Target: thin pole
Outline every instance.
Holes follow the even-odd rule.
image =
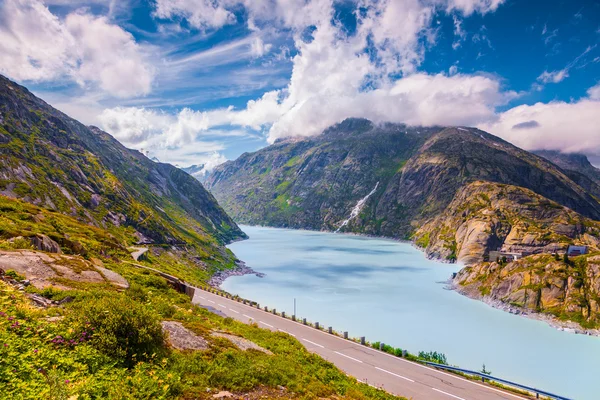
[[[296,298],[294,298],[294,315],[296,315]]]

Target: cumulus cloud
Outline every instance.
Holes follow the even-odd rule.
[[[600,100],[600,83],[588,89],[587,93],[590,98],[594,100]]]
[[[202,111],[183,110],[175,115],[158,115],[163,122],[156,128],[156,113],[138,109],[112,109],[102,115],[103,126],[122,140],[139,143],[151,137],[161,137],[166,146],[176,146],[191,142],[199,135],[217,127],[228,125],[268,130],[268,141],[289,136],[306,136],[318,134],[327,127],[348,117],[364,117],[376,121],[402,122],[417,125],[451,124],[470,125],[494,119],[496,106],[505,104],[517,94],[502,90],[500,81],[494,77],[479,75],[460,75],[454,67],[449,75],[416,73],[424,53],[423,39],[427,40],[433,15],[440,5],[466,14],[492,11],[502,2],[492,1],[424,2],[416,0],[396,1],[360,0],[357,4],[363,10],[358,14],[356,32],[349,36],[335,21],[332,0],[311,0],[304,2],[291,2],[283,0],[229,1],[220,4],[242,4],[247,8],[255,32],[256,25],[268,20],[282,25],[293,31],[296,54],[293,58],[292,74],[287,88],[266,92],[261,98],[249,101],[244,109],[226,108]],[[174,1],[171,8],[182,18],[189,18],[190,2]],[[256,34],[252,38],[252,52],[258,55],[269,50]],[[312,28],[308,40],[303,32],[307,26]],[[364,51],[374,45],[373,53]]]
[[[558,150],[564,152],[580,152],[592,155],[600,153],[600,136],[598,132],[598,115],[600,115],[600,100],[594,96],[594,87],[588,92],[591,96],[572,102],[565,102],[559,101],[517,106],[499,114],[498,120],[492,123],[480,124],[480,128],[497,135],[526,150]]]
[[[80,86],[96,85],[106,92],[117,97],[127,97],[147,94],[151,88],[154,72],[153,68],[145,61],[143,52],[130,33],[109,22],[107,18],[94,16],[81,12],[70,13],[63,21],[53,14],[40,0],[5,0],[0,5],[0,73],[20,81],[50,81],[64,78],[76,81]]]

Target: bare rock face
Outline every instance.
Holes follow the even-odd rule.
[[[122,288],[128,287],[127,281],[120,275],[115,272],[96,265],[78,256],[72,256],[27,250],[20,250],[16,251],[0,251],[0,269],[7,270],[12,270],[26,277],[32,285],[39,289],[50,287],[66,290],[71,289],[67,282],[109,283]]]
[[[473,298],[495,301],[526,312],[544,313],[578,322],[586,328],[600,327],[600,307],[598,300],[600,293],[600,255],[586,255],[571,258],[567,264],[561,259],[557,260],[553,256],[540,254],[527,257],[504,265],[496,262],[487,262],[477,263],[464,268],[456,275],[453,281],[456,288],[461,292]]]
[[[30,238],[32,245],[38,250],[50,253],[61,254],[62,252],[60,245],[58,243],[47,236],[42,234],[38,234]]]
[[[213,332],[210,336],[224,338],[228,340],[241,350],[245,351],[250,349],[260,351],[266,354],[270,355],[274,354],[272,352],[258,345],[253,342],[242,337],[237,336],[230,334],[222,332]]]
[[[162,321],[163,331],[168,334],[168,343],[174,348],[180,350],[205,350],[209,348],[208,343],[205,339],[197,335],[183,326],[180,322],[172,321]]]
[[[467,265],[484,261],[484,257],[492,250],[498,250],[531,254],[551,253],[555,251],[563,251],[571,244],[589,245],[591,249],[597,248],[600,229],[600,222],[588,219],[568,208],[564,207],[522,187],[485,182],[473,182],[460,190],[444,211],[417,229],[415,233],[416,242],[432,257],[462,262]]]

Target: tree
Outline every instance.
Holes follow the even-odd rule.
[[[483,374],[487,375],[491,375],[493,373],[490,371],[486,370],[485,362],[482,366],[482,370],[480,372]]]

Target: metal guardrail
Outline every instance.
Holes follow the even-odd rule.
[[[538,389],[496,377],[476,371],[473,371],[436,363],[420,360],[416,362],[438,368],[481,377],[484,381],[485,379],[523,390],[536,395],[538,399],[540,395],[557,400],[575,400],[570,398],[558,395]],[[213,292],[218,295],[227,296],[233,300],[246,302],[247,300],[238,297],[225,294],[219,290],[215,289],[211,290],[206,288],[202,288],[192,287],[191,285],[185,284],[187,290],[183,291],[193,298],[195,289]],[[303,321],[297,320],[295,315],[293,315],[292,320],[306,325],[306,319],[303,319]],[[364,337],[360,337],[360,342],[362,345],[366,345]],[[347,332],[344,332],[344,339],[348,339]],[[144,268],[153,270],[152,268],[137,265]],[[317,322],[315,327],[319,330],[319,323]],[[282,313],[281,317],[286,318],[285,313]],[[268,307],[264,307],[265,312],[268,312]],[[255,303],[257,308],[260,309],[258,303]],[[330,326],[329,333],[333,333]],[[275,314],[275,309],[270,310]],[[163,276],[168,274],[161,273]],[[138,264],[131,263],[130,264],[136,265]],[[161,271],[154,270],[159,273]]]
[[[537,399],[540,395],[545,396],[552,399],[563,400],[574,400],[569,398],[534,388],[523,385],[503,379],[499,378],[479,372],[475,371],[467,370],[456,367],[430,362],[424,361],[420,361],[427,365],[442,369],[460,372],[467,374],[481,377],[482,379],[486,379],[530,392],[536,394]]]

